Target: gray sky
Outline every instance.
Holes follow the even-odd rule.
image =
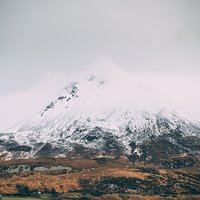
[[[153,81],[165,93],[167,93],[176,100],[176,104],[196,113],[200,121],[200,78],[200,0],[0,0],[0,132],[20,121],[48,103],[69,79],[71,73],[78,73],[85,70],[90,65],[103,56],[109,57],[111,61],[134,74],[141,73],[140,79]]]
[[[200,58],[200,0],[0,0],[0,96],[24,90],[36,86],[43,76],[48,73],[63,73],[74,72],[82,70],[100,57],[105,55],[110,57],[114,62],[129,70],[136,71],[140,70],[147,71],[167,71],[180,73],[185,72],[195,73],[199,70]]]

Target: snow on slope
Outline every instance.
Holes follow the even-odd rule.
[[[36,143],[50,143],[56,146],[65,146],[69,147],[73,143],[81,144],[86,147],[93,148],[97,148],[101,146],[103,142],[103,138],[108,137],[111,132],[115,139],[123,145],[126,151],[130,152],[129,144],[132,141],[139,143],[156,136],[169,133],[178,129],[185,135],[199,135],[199,128],[191,120],[187,119],[176,112],[171,105],[171,101],[168,95],[164,90],[161,94],[158,88],[154,88],[150,85],[127,72],[123,71],[110,62],[106,64],[99,64],[95,69],[91,69],[80,78],[72,82],[59,93],[58,97],[43,109],[34,115],[8,130],[8,134],[3,135],[1,139],[7,139],[11,138],[21,144],[30,146]],[[89,137],[97,138],[89,142],[84,139]]]
[[[114,112],[120,112],[120,110],[125,110],[132,109],[141,110],[139,109],[156,111],[158,110],[158,106],[161,101],[159,101],[159,97],[155,95],[156,92],[152,89],[144,86],[134,81],[131,76],[130,78],[128,73],[123,71],[110,63],[108,66],[103,65],[105,69],[102,69],[94,73],[90,71],[86,76],[85,74],[83,80],[77,80],[77,82],[73,82],[69,85],[62,91],[61,91],[56,100],[52,102],[45,108],[32,117],[28,119],[14,127],[8,130],[8,132],[20,132],[29,130],[33,130],[37,131],[41,129],[46,130],[49,124],[55,128],[62,127],[60,120],[63,123],[69,123],[70,119],[80,118],[85,118],[89,117],[106,119]],[[109,70],[108,74],[105,72]]]

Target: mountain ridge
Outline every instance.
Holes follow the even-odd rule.
[[[45,154],[53,156],[62,157],[72,152],[80,152],[88,154],[110,154],[115,156],[124,155],[130,156],[135,155],[140,158],[143,153],[140,146],[157,139],[161,138],[175,146],[179,146],[181,150],[179,153],[183,151],[190,152],[187,148],[182,148],[180,144],[176,142],[181,138],[190,137],[200,138],[200,126],[191,120],[180,115],[173,110],[166,108],[161,104],[157,105],[154,101],[156,98],[155,91],[150,88],[137,83],[133,80],[128,78],[119,80],[120,72],[108,79],[104,79],[91,73],[83,79],[78,81],[73,82],[63,89],[55,100],[37,113],[11,129],[9,129],[7,133],[1,134],[0,139],[1,140],[0,147],[1,155],[7,155],[7,159],[16,157],[21,158],[37,157],[44,156]],[[120,84],[121,81],[126,82],[127,88]],[[167,140],[166,139],[167,134],[169,136]],[[124,76],[127,77],[125,72]]]

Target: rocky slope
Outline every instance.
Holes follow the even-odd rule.
[[[128,156],[130,160],[134,161],[153,162],[165,162],[165,157],[171,157],[175,155],[181,155],[185,156],[190,155],[194,156],[200,154],[200,125],[192,120],[182,116],[175,111],[166,107],[160,103],[155,91],[147,86],[140,84],[129,78],[127,74],[122,73],[119,69],[114,69],[115,74],[112,77],[99,75],[89,75],[78,81],[71,83],[60,93],[56,99],[39,112],[10,129],[5,133],[0,133],[0,154],[2,159],[23,158],[34,158],[47,156],[60,157],[64,157],[68,155],[85,156],[110,156],[118,157],[122,155]],[[119,84],[126,81],[126,89],[123,84]],[[193,161],[188,161],[190,166]]]

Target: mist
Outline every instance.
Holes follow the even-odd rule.
[[[103,56],[109,57],[111,61],[128,73],[134,74],[134,79],[145,85],[152,85],[161,96],[168,95],[177,109],[178,105],[180,110],[185,109],[199,117],[199,103],[200,49],[200,1],[196,0],[113,0],[84,0],[56,0],[15,0],[11,1],[0,0],[0,111],[1,115],[0,122],[0,131],[5,129],[32,114],[44,106],[74,77],[84,71]]]
[[[169,73],[131,72],[119,66],[110,60],[106,59],[99,59],[85,70],[78,73],[64,74],[48,74],[41,79],[38,86],[25,91],[9,95],[0,98],[0,112],[5,114],[0,116],[0,130],[4,131],[19,122],[43,109],[52,101],[56,100],[64,88],[75,82],[87,82],[88,77],[92,75],[97,76],[98,79],[105,81],[105,89],[96,91],[95,87],[95,93],[86,90],[82,91],[88,93],[84,94],[84,102],[80,96],[80,101],[82,101],[80,109],[77,108],[79,116],[82,112],[91,114],[95,112],[101,114],[113,109],[126,109],[130,108],[147,110],[153,112],[164,109],[175,112],[191,120],[195,120],[198,124],[200,121],[200,107],[199,103],[200,99],[200,85],[199,76]]]

